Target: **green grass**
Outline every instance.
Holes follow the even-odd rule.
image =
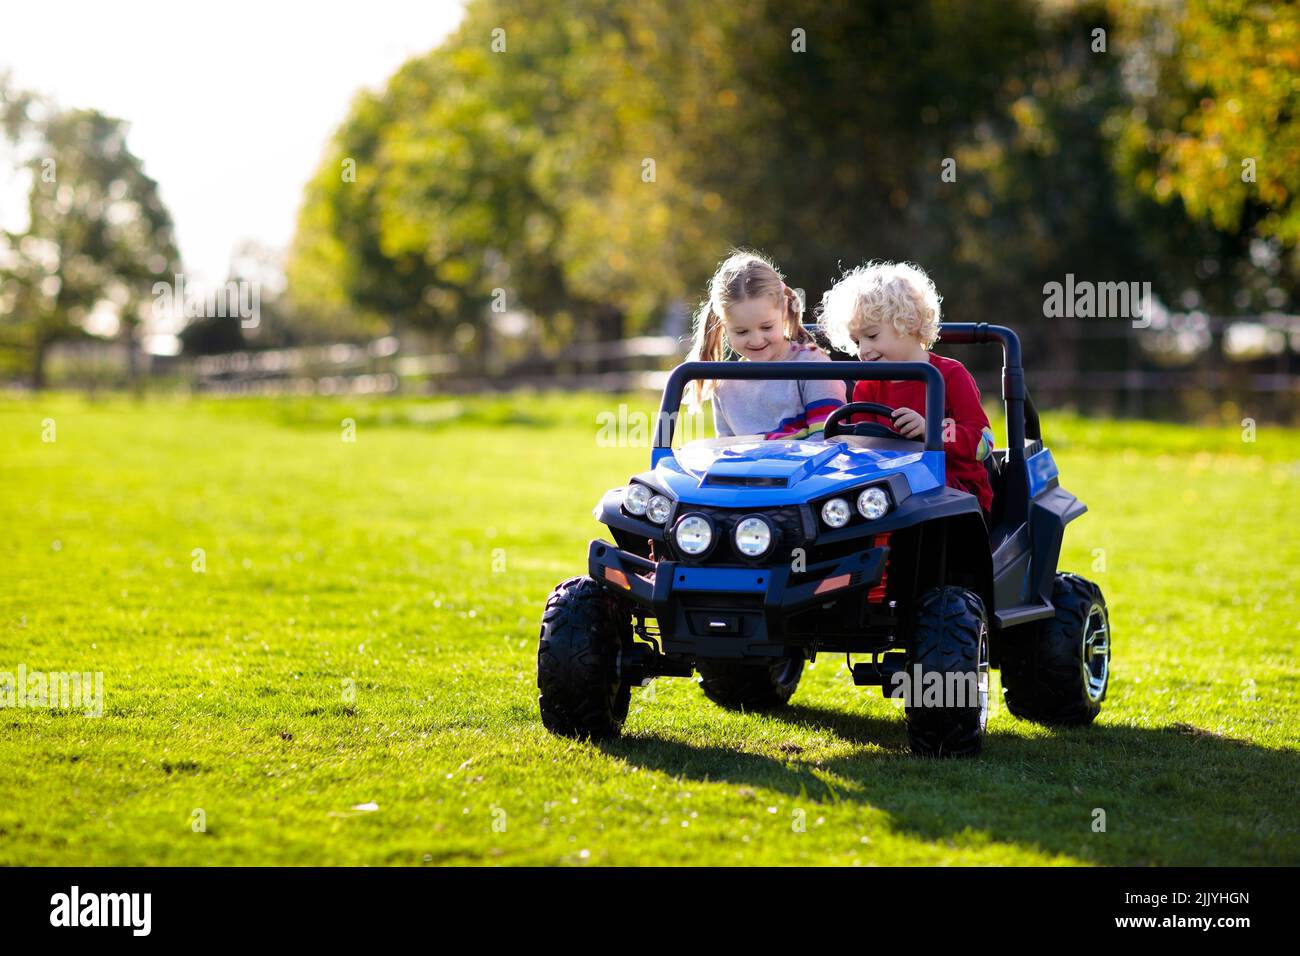
[[[456,400],[132,401],[56,396],[0,399],[0,671],[103,671],[104,716],[37,708],[0,709],[0,864],[1300,864],[1296,643],[1300,638],[1300,432],[1261,428],[1251,444],[1239,432],[1046,416],[1044,426],[1068,486],[1092,509],[1068,529],[1062,564],[1101,583],[1110,604],[1115,651],[1112,689],[1096,726],[1055,732],[994,710],[982,759],[926,762],[908,756],[901,714],[874,689],[853,687],[841,657],[824,656],[809,668],[789,710],[771,717],[728,713],[708,703],[692,681],[665,679],[635,693],[624,738],[601,746],[555,738],[542,729],[536,707],[535,659],[540,607],[555,582],[582,571],[598,496],[645,466],[646,449],[598,447],[596,413],[616,402],[600,397]],[[341,441],[341,419],[356,420],[356,443]],[[45,418],[55,420],[57,441],[41,441]],[[1094,808],[1105,810],[1106,832],[1093,832]],[[191,828],[193,810],[204,811],[206,831]],[[200,547],[207,571],[191,570]]]

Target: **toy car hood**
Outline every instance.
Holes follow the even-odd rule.
[[[902,473],[912,494],[944,484],[943,452],[926,452],[913,442],[878,442],[889,447],[871,447],[860,441],[783,440],[767,441],[755,436],[693,441],[661,459],[653,470],[644,476],[648,483],[662,487],[680,501],[724,507],[739,507],[796,504]]]

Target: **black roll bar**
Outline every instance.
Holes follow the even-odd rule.
[[[1037,412],[1025,386],[1019,338],[1011,328],[987,323],[941,323],[939,341],[954,344],[981,344],[999,341],[1003,349],[1002,389],[1007,423],[1007,461],[1005,492],[1004,523],[1014,528],[1028,519],[1028,476],[1025,460],[1025,440],[1027,428],[1033,440],[1041,440],[1041,430]]]
[[[944,384],[941,372],[928,362],[771,362],[725,361],[721,362],[689,362],[678,366],[671,373],[664,389],[655,435],[654,449],[670,449],[685,386],[689,381],[730,379],[749,380],[914,380],[923,382],[926,390],[926,431],[925,450],[943,451],[942,431],[943,413],[945,405]]]
[[[1041,431],[1037,412],[1028,396],[1023,373],[1020,342],[1016,333],[1008,327],[983,323],[941,323],[940,328],[940,342],[955,344],[981,344],[998,341],[1003,347],[1002,394],[1006,411],[1008,460],[1023,463],[1027,428],[1033,439],[1041,440]]]

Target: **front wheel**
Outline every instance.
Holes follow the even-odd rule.
[[[1003,694],[1009,711],[1017,717],[1047,724],[1084,725],[1092,722],[1099,713],[1108,685],[1110,669],[1110,633],[1107,607],[1099,586],[1072,573],[1056,574],[1052,599],[1055,615],[1005,642],[1002,667]]]
[[[589,576],[572,578],[558,585],[548,598],[542,620],[538,651],[539,708],[544,726],[554,734],[576,738],[606,739],[618,736],[627,717],[630,699],[630,684],[619,677],[619,651],[632,643],[631,616],[615,597]]]
[[[803,651],[794,651],[770,664],[733,662],[701,661],[696,664],[701,677],[700,686],[707,697],[714,702],[730,709],[760,711],[776,709],[786,704],[799,683],[804,665]]]
[[[988,718],[989,649],[986,610],[981,598],[972,591],[947,585],[924,593],[915,612],[911,650],[905,671],[896,681],[894,695],[903,690],[909,744],[914,754],[935,757],[974,756],[980,752]]]

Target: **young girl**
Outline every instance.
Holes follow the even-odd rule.
[[[772,263],[754,252],[738,251],[723,262],[709,283],[709,295],[695,316],[694,345],[687,361],[720,361],[734,354],[747,361],[831,361],[802,326],[802,302],[786,284]],[[761,380],[692,381],[688,401],[692,412],[711,398],[717,436],[760,435],[767,439],[803,439],[821,436],[824,421],[835,408],[844,404],[845,390],[843,381]]]

